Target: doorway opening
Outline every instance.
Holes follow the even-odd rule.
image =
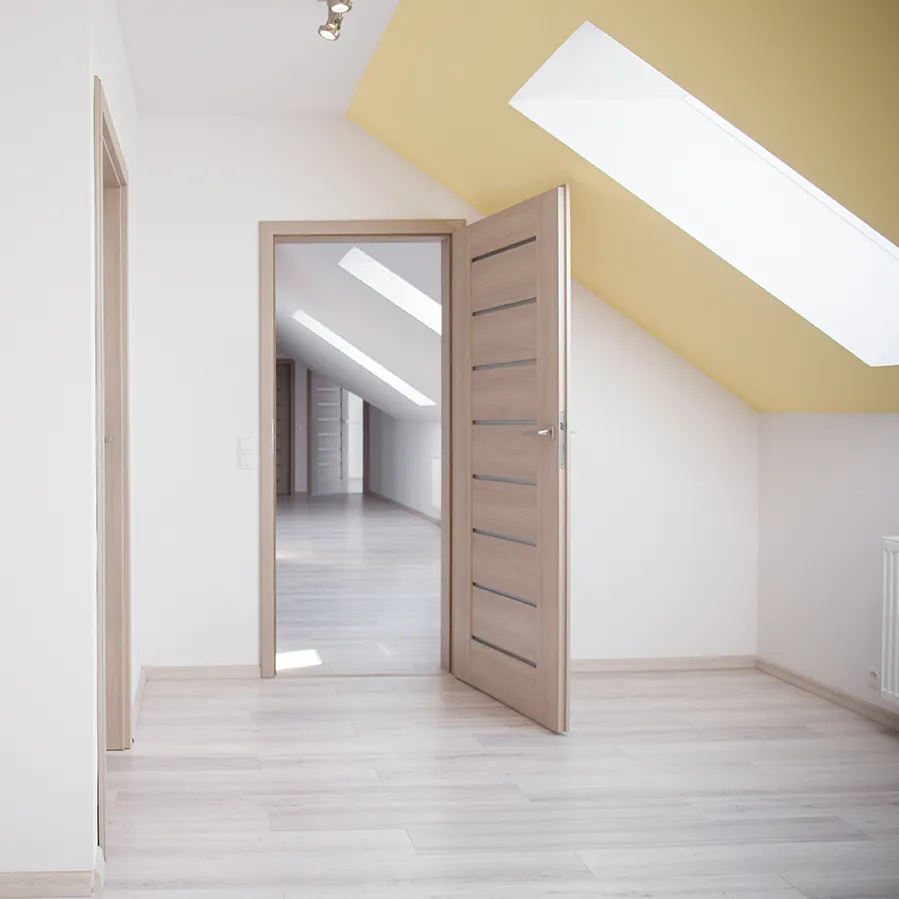
[[[442,351],[445,237],[413,239],[291,241],[275,247],[276,672],[280,674],[356,675],[410,675],[439,673],[441,666]]]
[[[130,480],[129,457],[127,277],[128,241],[128,175],[100,80],[95,80],[96,339],[97,406],[98,646],[98,845],[105,850],[106,808],[106,750],[128,750],[132,743],[130,572]]]

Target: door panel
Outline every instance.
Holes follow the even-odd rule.
[[[539,531],[537,500],[537,489],[535,485],[482,479],[475,479],[472,485],[472,525],[475,530],[501,534],[536,545]]]
[[[534,605],[539,603],[540,595],[541,565],[537,547],[475,532],[472,536],[472,585],[483,587]]]
[[[477,476],[523,480],[532,485],[536,485],[537,469],[540,453],[540,444],[523,433],[523,428],[519,425],[474,425],[471,430],[471,467],[473,476]]]
[[[497,368],[477,369],[472,372],[472,412],[475,421],[518,420],[535,424],[537,412],[537,366],[532,362],[524,365],[511,364]]]
[[[532,663],[536,663],[539,629],[537,608],[497,594],[476,588],[473,591],[472,616],[472,632],[475,639],[487,644],[500,647],[526,661]]]
[[[530,239],[523,245],[497,253],[475,258],[471,271],[471,308],[474,313],[482,312],[513,304],[523,303],[535,297],[537,278],[537,252],[536,241]]]
[[[472,685],[490,685],[480,689],[519,712],[537,721],[544,715],[540,677],[537,666],[517,659],[505,653],[499,652],[473,638],[471,642],[469,670]]]
[[[535,299],[518,306],[495,311],[490,310],[473,316],[471,326],[471,360],[474,367],[486,364],[506,363],[518,360],[536,358],[537,330],[537,308]]]
[[[567,467],[566,463],[569,272],[568,267],[568,190],[562,187],[475,223],[454,243],[454,265],[453,336],[454,367],[453,594],[452,648],[453,674],[555,731],[568,730]]]

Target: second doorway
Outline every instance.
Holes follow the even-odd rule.
[[[441,663],[441,360],[442,246],[438,240],[292,243],[277,246],[275,304],[277,361],[275,382],[276,542],[276,669],[279,674],[357,675],[438,673]]]

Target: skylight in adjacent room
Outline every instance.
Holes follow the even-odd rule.
[[[869,365],[899,365],[899,249],[776,157],[601,30],[586,21],[510,100],[512,106]]]
[[[352,247],[339,262],[339,266],[439,335],[441,333],[442,313],[440,304],[426,294],[357,247]]]
[[[435,406],[435,402],[418,391],[413,387],[337,334],[315,319],[300,310],[293,312],[293,319],[373,375],[419,406]]]

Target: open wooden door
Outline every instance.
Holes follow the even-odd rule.
[[[567,364],[569,300],[568,188],[560,187],[471,225],[455,239],[453,250],[453,548],[452,671],[456,676],[555,732],[568,730],[567,451]]]

